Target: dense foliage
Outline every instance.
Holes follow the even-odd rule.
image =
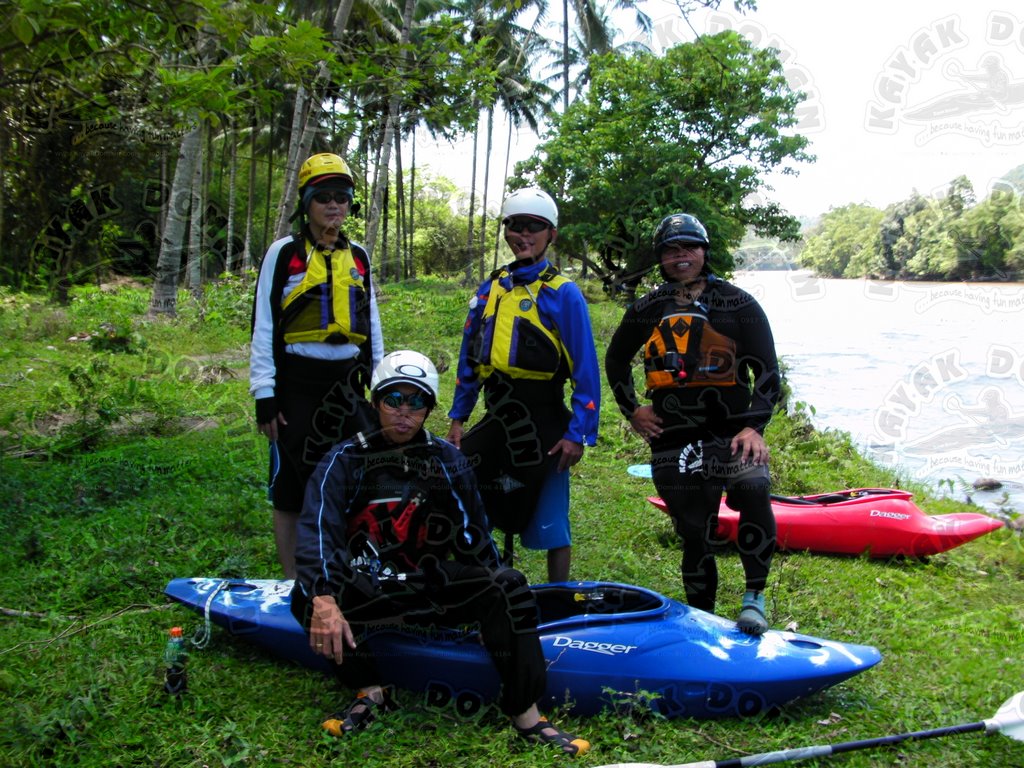
[[[825,277],[939,280],[1019,280],[1024,270],[1024,196],[1012,180],[1021,174],[1022,167],[1008,174],[1005,181],[984,200],[976,203],[973,188],[965,176],[954,179],[943,197],[929,198],[916,194],[883,210],[859,203],[830,210],[809,233],[798,263]]]
[[[571,257],[635,258],[624,239],[648,240],[651,223],[670,207],[690,207],[708,218],[724,263],[744,224],[751,223],[768,234],[793,235],[795,224],[774,206],[747,206],[741,200],[761,187],[760,175],[789,160],[802,160],[803,138],[784,135],[800,97],[787,88],[775,52],[756,50],[732,32],[678,46],[664,56],[615,53],[608,9],[595,2],[573,2],[571,17],[578,26],[571,53],[545,35],[547,16],[542,3],[342,1],[333,6],[289,2],[274,7],[254,0],[165,4],[15,0],[0,38],[0,282],[22,288],[39,288],[64,301],[73,285],[103,281],[113,274],[155,278],[151,312],[174,311],[179,282],[199,294],[203,282],[225,271],[241,272],[257,263],[269,242],[288,230],[297,160],[315,150],[341,152],[355,170],[362,218],[350,222],[350,234],[373,248],[382,282],[426,273],[483,270],[494,264],[495,202],[445,187],[444,181],[417,173],[401,148],[414,145],[417,130],[448,139],[473,134],[475,156],[452,161],[480,163],[486,177],[492,152],[491,119],[499,107],[517,124],[541,130],[556,104],[577,106],[548,133],[556,165],[540,179],[565,200],[565,252]],[[608,146],[575,144],[578,137],[599,138],[588,126],[610,117],[599,103],[607,97],[619,102],[614,131],[622,133],[637,115],[647,115],[660,141],[641,148],[642,134],[598,160]],[[547,86],[545,70],[556,62],[561,89]],[[606,187],[614,173],[631,180],[612,195]],[[679,13],[719,4],[716,0],[681,3]],[[650,176],[660,192],[638,188]],[[619,0],[607,6],[635,9],[635,3]]]
[[[563,189],[560,247],[577,258],[596,254],[599,268],[617,273],[620,280],[633,285],[652,260],[651,235],[662,217],[682,209],[698,216],[708,229],[713,246],[711,260],[717,269],[728,272],[733,266],[731,255],[748,226],[762,234],[795,240],[799,222],[763,197],[765,175],[773,171],[794,172],[797,163],[813,159],[804,152],[808,140],[791,132],[802,95],[789,89],[775,51],[757,49],[735,32],[725,32],[673,47],[660,57],[650,53],[610,54],[591,60],[591,88],[557,122],[548,138],[519,170],[548,189]]]
[[[0,33],[0,283],[42,288],[65,299],[69,286],[104,279],[111,274],[152,276],[175,214],[190,225],[187,243],[179,231],[170,245],[173,268],[192,286],[227,269],[242,269],[256,262],[278,233],[283,192],[295,177],[295,153],[331,150],[343,153],[360,177],[356,186],[364,205],[374,196],[375,166],[392,103],[402,113],[398,135],[407,135],[418,123],[435,135],[456,136],[473,127],[478,106],[496,99],[494,52],[466,30],[464,8],[420,3],[415,19],[406,19],[395,3],[349,2],[345,22],[333,9],[299,2],[274,5],[248,0],[226,4],[205,0],[182,4],[67,2],[44,3],[16,0]],[[515,13],[490,11],[514,29]],[[391,196],[391,219],[404,199]],[[181,178],[176,173],[187,160],[190,171]],[[308,128],[316,135],[302,148]],[[402,24],[411,27],[403,46]]]

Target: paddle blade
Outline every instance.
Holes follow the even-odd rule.
[[[984,721],[986,733],[990,734],[998,731],[1018,741],[1024,741],[1024,690],[1016,694],[1004,703],[993,717]]]

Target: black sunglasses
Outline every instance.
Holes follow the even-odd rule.
[[[520,233],[524,231],[534,234],[546,229],[550,226],[547,222],[538,219],[530,218],[510,218],[503,221],[504,226],[510,231]]]
[[[403,404],[408,406],[412,411],[418,411],[426,409],[430,402],[424,393],[419,392],[408,394],[404,394],[400,392],[392,392],[383,396],[380,400],[381,405],[391,411],[398,411]]]
[[[335,191],[323,191],[314,193],[312,199],[318,203],[323,204],[327,204],[333,201],[340,204],[352,202],[352,196],[350,192],[343,190],[337,190]]]

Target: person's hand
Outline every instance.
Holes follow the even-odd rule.
[[[279,425],[287,426],[287,422],[282,413],[279,412],[273,419],[266,423],[258,424],[258,429],[260,433],[264,435],[272,442],[277,441],[279,434]]]
[[[277,441],[279,434],[279,425],[287,425],[286,419],[276,406],[276,398],[272,396],[255,400],[257,428],[259,432],[267,437],[271,441]]]
[[[767,464],[769,460],[769,449],[762,435],[754,429],[747,427],[742,430],[731,440],[730,447],[733,458],[739,458],[741,462],[751,461],[755,465]]]
[[[558,464],[558,471],[563,471],[575,465],[582,457],[584,450],[583,445],[563,437],[548,453],[549,456],[553,456],[558,455],[559,459]]]
[[[629,421],[632,427],[644,440],[649,442],[652,438],[656,438],[662,434],[662,419],[656,415],[652,406],[647,405],[645,406],[639,406],[634,412]]]
[[[447,440],[453,444],[457,448],[461,449],[461,441],[463,434],[464,428],[462,420],[452,420],[447,436]]]
[[[344,617],[333,596],[326,595],[313,597],[313,610],[310,625],[310,645],[314,653],[331,658],[338,664],[343,663],[344,647],[355,648],[356,644],[349,624]]]

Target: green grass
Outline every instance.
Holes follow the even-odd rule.
[[[320,717],[348,697],[319,674],[275,661],[215,628],[206,647],[191,651],[188,694],[176,700],[162,693],[162,651],[169,626],[184,625],[187,636],[202,628],[201,618],[163,599],[166,581],[183,575],[270,577],[277,574],[264,482],[266,446],[253,427],[247,386],[248,286],[243,280],[212,285],[199,303],[184,296],[178,320],[146,321],[146,291],[82,289],[66,308],[53,308],[34,296],[0,293],[0,596],[0,766],[173,766],[547,766],[561,761],[553,751],[521,746],[494,710],[470,720],[402,698],[405,708],[356,738],[338,741],[319,732]],[[772,625],[839,640],[874,644],[883,652],[883,664],[845,683],[796,703],[779,716],[715,721],[666,720],[611,712],[588,720],[559,715],[559,720],[594,743],[579,766],[637,761],[667,764],[728,758],[776,749],[864,738],[985,719],[1021,686],[1023,554],[1019,535],[1006,529],[929,560],[881,561],[800,554],[778,555],[770,579],[768,605]],[[645,501],[651,482],[626,475],[626,466],[647,460],[646,449],[624,426],[606,392],[600,442],[573,471],[574,577],[638,583],[679,599],[679,548],[666,517]],[[800,405],[770,427],[775,491],[793,493],[907,483],[859,456],[846,435],[813,431]],[[449,403],[468,289],[431,281],[387,290],[381,304],[388,348],[411,347],[427,352],[442,366],[442,403]],[[1024,766],[1024,746],[1004,736],[967,735],[804,762],[842,766]],[[743,581],[737,556],[729,550],[720,556],[720,608],[727,616],[739,601]],[[600,352],[622,313],[615,304],[595,302],[592,313]],[[544,554],[521,551],[519,565],[533,582],[544,580]],[[919,504],[934,514],[960,508],[915,487]],[[443,434],[448,426],[440,408],[427,425]]]

